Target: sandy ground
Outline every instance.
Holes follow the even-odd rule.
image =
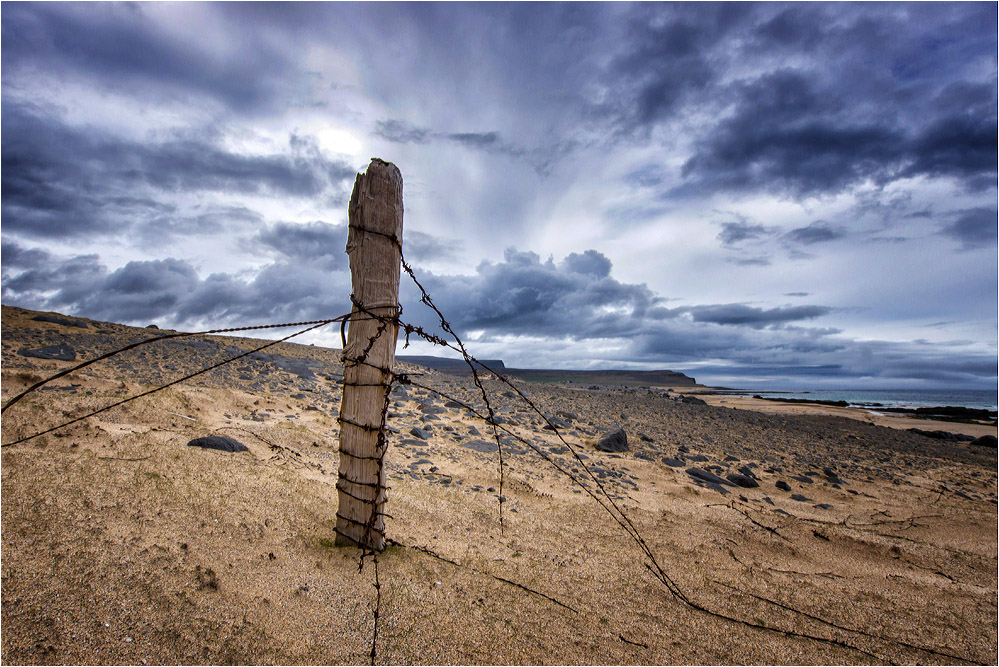
[[[901,430],[823,414],[770,414],[726,405],[692,405],[644,390],[576,390],[517,382],[517,386],[558,422],[570,451],[540,419],[496,382],[487,384],[504,428],[523,437],[550,460],[508,435],[504,441],[502,526],[499,513],[500,471],[487,427],[429,390],[398,387],[390,411],[388,535],[397,542],[378,558],[379,600],[371,559],[358,571],[358,550],[333,546],[336,502],[338,374],[337,351],[285,344],[62,430],[11,446],[6,444],[253,346],[250,339],[216,338],[144,347],[53,383],[2,414],[2,662],[9,664],[367,663],[378,609],[377,662],[400,664],[995,664],[997,660],[997,451],[935,441]],[[3,307],[2,399],[70,364],[17,356],[16,351],[65,341],[86,359],[149,332],[90,322],[87,329],[34,321],[30,312]],[[449,396],[481,403],[469,381],[428,372],[414,379]],[[250,449],[237,455],[186,446],[191,438],[214,434],[235,437]],[[760,485],[753,488],[702,483],[686,471],[694,468],[722,476],[747,469]],[[629,451],[609,454],[594,449],[599,435],[619,425],[628,433]],[[584,481],[581,487],[556,470],[551,461]],[[659,567],[681,595],[653,573]]]

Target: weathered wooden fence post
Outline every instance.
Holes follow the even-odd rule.
[[[397,320],[403,222],[402,176],[394,164],[373,158],[365,173],[357,175],[348,210],[349,221],[347,246],[352,282],[352,311],[344,353],[344,383],[340,413],[340,454],[338,483],[337,544],[362,546],[380,551],[385,545],[383,510],[386,498],[384,458],[387,447],[386,417],[398,329]]]

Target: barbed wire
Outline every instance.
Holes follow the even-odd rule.
[[[400,307],[392,316],[380,315],[351,298],[354,308],[351,314],[323,320],[219,329],[199,332],[173,333],[142,340],[104,354],[37,382],[7,402],[0,413],[48,383],[99,362],[140,346],[175,338],[297,326],[308,327],[152,389],[119,401],[41,432],[1,445],[6,448],[66,427],[129,402],[155,393],[333,322],[341,322],[341,336],[348,321],[362,316],[379,321],[379,327],[358,357],[348,360],[345,346],[343,361],[376,368],[384,374],[386,387],[376,448],[378,462],[377,479],[382,480],[384,455],[387,450],[386,422],[392,383],[411,385],[456,403],[469,413],[489,425],[496,443],[499,462],[499,521],[502,533],[504,527],[503,508],[504,459],[500,431],[526,446],[600,505],[633,541],[648,560],[644,566],[682,604],[713,617],[763,631],[810,640],[855,651],[880,662],[886,659],[848,641],[750,621],[710,608],[686,594],[666,571],[635,524],[549,417],[510,380],[471,355],[462,341],[433,300],[401,253],[401,241],[390,236],[399,248],[401,265],[422,294],[420,301],[435,313],[442,329],[454,342],[402,320]],[[375,366],[367,362],[367,356],[377,339],[388,332],[391,326],[404,330],[406,348],[411,335],[458,353],[471,370],[472,380],[485,405],[484,412],[457,398],[428,385],[413,380],[413,375]],[[582,479],[556,461],[539,446],[499,423],[480,374],[480,369],[510,388],[544,421],[594,484],[596,491],[585,484]],[[722,582],[712,581],[717,585],[762,602],[836,629],[892,645],[971,664],[977,662],[962,656],[842,625],[784,603],[751,593]],[[374,588],[376,593],[370,659],[375,665],[382,599],[378,551],[370,546],[376,519],[386,514],[378,509],[378,500],[387,487],[379,486],[369,504],[372,508],[364,528],[358,571],[363,571],[365,561],[370,558],[374,567]],[[548,599],[571,610],[575,609],[545,594],[489,573],[484,573]],[[455,565],[461,565],[424,547],[413,548]],[[388,539],[387,544],[406,546]],[[622,641],[642,646],[621,637]]]
[[[265,349],[341,319],[341,317],[324,320],[313,321],[312,326],[279,339],[260,346],[155,388],[121,400],[43,431],[0,445],[4,448],[19,444],[64,428],[122,405],[155,393],[218,368]],[[126,346],[57,374],[35,385],[17,397],[19,399],[53,380],[66,375],[98,361],[112,357],[144,344],[179,337],[181,334],[158,337]],[[218,331],[230,331],[295,326],[293,323],[283,325],[264,325],[240,329],[215,330]],[[11,401],[4,409],[9,406],[15,401]]]
[[[262,325],[219,329],[197,332],[176,332],[138,341],[116,349],[57,373],[34,384],[6,402],[0,410],[0,414],[29,394],[39,389],[50,382],[78,371],[97,362],[111,358],[129,350],[145,345],[170,339],[202,335],[207,335],[278,328],[285,328],[294,326],[323,325],[344,319],[347,316],[341,316],[333,319]]]
[[[473,382],[483,397],[487,413],[483,414],[468,404],[431,387],[413,381],[402,372],[393,375],[395,381],[415,386],[457,403],[477,418],[485,420],[492,428],[499,455],[501,476],[503,467],[499,429],[525,445],[580,487],[603,508],[631,538],[647,558],[646,568],[679,601],[690,608],[719,619],[764,631],[813,641],[852,650],[878,661],[885,659],[853,643],[839,639],[793,630],[747,620],[710,608],[686,594],[661,565],[639,530],[581,458],[576,450],[562,435],[558,428],[538,406],[507,378],[471,355],[402,255],[401,243],[393,237],[399,249],[401,265],[421,293],[421,302],[433,310],[440,321],[441,329],[456,340],[452,343],[435,334],[428,333],[423,328],[402,321],[400,315],[385,317],[365,310],[369,316],[389,321],[405,331],[407,347],[410,335],[414,334],[430,343],[458,352],[471,370]],[[480,376],[479,367],[510,388],[539,416],[570,452],[599,490],[599,495],[587,487],[571,472],[560,466],[538,446],[510,430],[496,423],[495,414]],[[763,602],[843,631],[882,641],[887,644],[912,649],[940,657],[955,659],[974,664],[972,659],[847,627],[790,606],[725,585],[729,588]],[[501,527],[503,494],[499,493]],[[374,644],[372,650],[372,665],[374,658]]]

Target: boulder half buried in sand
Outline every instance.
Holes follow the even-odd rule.
[[[74,361],[76,358],[76,353],[74,349],[68,345],[64,344],[58,344],[35,349],[23,348],[17,352],[21,356],[64,361]]]
[[[597,449],[604,452],[623,452],[629,449],[626,432],[619,427],[606,433],[601,437],[596,446]]]
[[[997,437],[990,435],[984,435],[972,441],[969,445],[976,446],[987,447],[995,449],[997,448]]]
[[[714,474],[699,468],[691,467],[686,470],[686,473],[694,479],[713,484],[730,486],[734,486],[733,483]]]
[[[40,314],[32,318],[33,321],[37,321],[57,324],[62,326],[82,328],[89,328],[87,323],[81,320],[74,319],[45,314]]]
[[[235,439],[221,436],[208,436],[191,440],[187,445],[190,446],[216,450],[233,453],[237,452],[248,451],[247,447]]]

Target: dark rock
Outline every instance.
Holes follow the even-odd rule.
[[[247,447],[235,439],[221,436],[208,436],[194,439],[188,442],[188,446],[198,447],[232,453],[248,451]]]
[[[810,477],[805,476],[791,475],[790,478],[800,482],[810,484],[814,483]]]
[[[21,356],[64,361],[74,361],[76,358],[76,353],[74,349],[68,345],[63,344],[53,345],[35,349],[23,348],[17,352]]]
[[[682,396],[679,400],[684,403],[694,405],[707,405],[707,403],[701,399],[697,398],[693,396]]]
[[[544,430],[548,430],[553,431],[557,428],[558,429],[566,429],[570,426],[565,421],[556,417],[551,417],[548,421],[544,427],[543,426]]]
[[[628,451],[627,435],[623,429],[619,427],[614,430],[607,432],[601,437],[596,446],[597,449],[604,452],[619,452]]]
[[[89,327],[87,323],[81,320],[70,319],[52,315],[40,314],[31,319],[35,321],[45,322],[57,324],[64,326],[81,328],[85,329]]]
[[[418,427],[413,427],[409,433],[414,436],[422,440],[426,440],[429,439],[430,435],[426,430]]]
[[[810,502],[812,499],[806,497],[800,494],[792,494],[791,499],[796,501],[803,502]]]
[[[497,452],[497,445],[495,441],[479,439],[459,443],[460,446],[480,452],[485,453]]]
[[[790,491],[791,487],[783,480],[780,480],[775,483],[776,488],[785,491]]]
[[[638,437],[639,437],[639,439],[645,442],[653,442],[654,440],[645,434],[644,433],[640,433]]]
[[[689,456],[690,460],[696,462],[705,462],[709,460],[707,456],[700,454],[696,454]]]
[[[732,483],[714,474],[701,469],[692,467],[686,470],[687,474],[697,480],[718,485],[734,486]]]
[[[740,461],[740,459],[736,457],[730,455],[726,455],[723,460],[725,462],[736,462]]]
[[[750,466],[742,466],[738,469],[741,474],[754,479],[757,479],[757,476],[753,472]]]
[[[735,473],[731,473],[726,476],[729,481],[743,488],[755,488],[759,486],[758,482],[751,477],[744,475]]]
[[[684,453],[689,453],[690,449],[685,446],[680,446],[679,448],[678,446],[678,451]]]
[[[972,441],[970,444],[972,446],[989,447],[987,448],[997,449],[997,437],[990,435],[984,435]]]
[[[912,428],[908,431],[930,438],[947,441],[957,442],[964,441],[973,441],[975,437],[946,431],[939,430],[929,431],[916,428]]]
[[[816,508],[827,510],[831,509],[833,505],[826,503],[820,503],[813,506]]]
[[[672,467],[683,467],[686,465],[684,461],[680,459],[673,458],[667,457],[663,457],[662,460],[663,463]]]

